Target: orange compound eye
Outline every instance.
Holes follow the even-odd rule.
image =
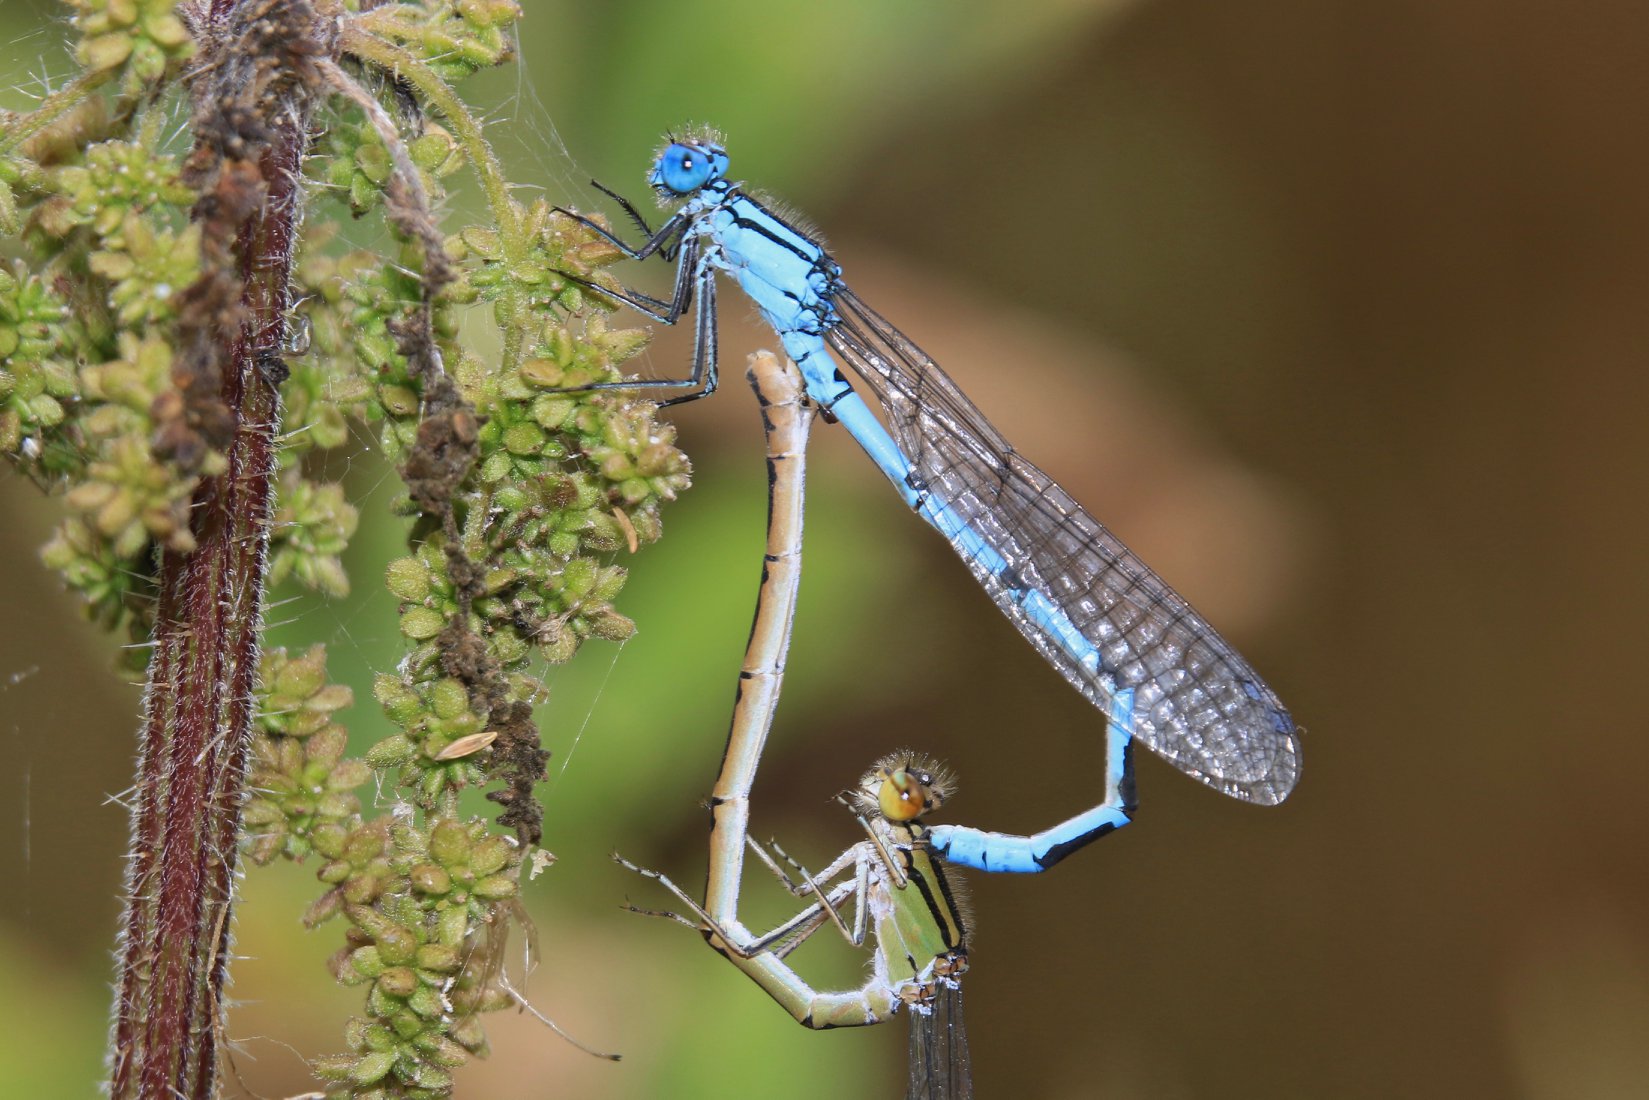
[[[893,822],[908,822],[920,816],[928,807],[928,792],[917,775],[903,768],[886,771],[879,793],[879,808],[886,819]]]

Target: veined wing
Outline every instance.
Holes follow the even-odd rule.
[[[941,980],[931,1003],[907,1008],[910,1031],[906,1100],[971,1100],[974,1094],[969,1051],[964,1027],[960,986],[954,981]]]
[[[872,391],[883,408],[891,433],[937,502],[955,514],[988,549],[969,548],[964,534],[949,539],[991,598],[1046,660],[1103,712],[1117,687],[1135,688],[1134,735],[1177,768],[1232,797],[1268,806],[1284,800],[1298,779],[1300,748],[1298,733],[1286,708],[1248,663],[1174,590],[1040,469],[1019,455],[929,357],[842,285],[834,298],[841,320],[825,336]],[[1049,613],[1068,621],[1085,642],[1049,624]]]

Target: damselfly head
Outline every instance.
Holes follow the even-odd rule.
[[[932,758],[908,751],[900,751],[880,759],[863,777],[854,793],[860,812],[878,814],[890,822],[908,823],[937,808],[954,793],[955,783],[949,771]]]
[[[665,202],[686,197],[725,174],[730,162],[719,134],[706,128],[696,128],[683,137],[667,136],[667,143],[657,156],[648,182]]]

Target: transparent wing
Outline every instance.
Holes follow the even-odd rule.
[[[934,495],[946,504],[1008,564],[1010,583],[953,538],[952,543],[980,584],[1031,644],[1089,700],[1106,712],[1115,687],[1135,688],[1134,736],[1179,769],[1232,797],[1264,805],[1282,802],[1297,781],[1300,752],[1299,735],[1286,708],[1246,661],[1175,591],[1042,471],[1019,455],[930,358],[843,286],[834,297],[841,321],[826,337],[879,400],[893,436]],[[1029,586],[1045,595],[1100,652],[1100,668],[1086,667],[1049,629],[1027,612],[1014,591]]]
[[[960,986],[953,981],[941,981],[931,1004],[908,1007],[910,1031],[908,1067],[909,1071],[906,1100],[970,1100],[974,1096],[971,1074],[971,1064],[963,1019]]]

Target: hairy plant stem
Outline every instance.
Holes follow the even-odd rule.
[[[510,271],[526,263],[529,242],[523,229],[521,209],[510,195],[504,171],[476,121],[452,88],[429,66],[404,49],[369,34],[366,30],[377,11],[361,16],[361,25],[346,25],[342,30],[342,49],[405,81],[416,89],[424,103],[448,122],[478,175]],[[531,307],[513,281],[504,283],[498,311],[504,340],[501,373],[509,373],[519,367],[524,355],[522,336]]]
[[[108,82],[112,74],[107,71],[84,73],[63,87],[43,98],[35,109],[19,119],[0,136],[0,154],[6,153],[20,146],[32,136],[87,98],[100,87]]]
[[[175,375],[185,402],[202,402],[201,381],[215,377],[228,439],[214,439],[210,416],[188,407],[181,416],[223,451],[228,467],[203,480],[192,505],[195,552],[163,554],[133,816],[133,837],[114,1029],[110,1091],[113,1097],[213,1096],[217,1075],[223,986],[227,972],[236,854],[253,708],[279,414],[278,395],[261,366],[284,334],[309,108],[305,78],[296,74],[314,48],[313,16],[304,0],[243,0],[214,9],[212,29],[199,40],[204,75],[194,87],[196,144],[190,165],[200,192],[194,218],[203,229],[201,280],[184,292]]]

